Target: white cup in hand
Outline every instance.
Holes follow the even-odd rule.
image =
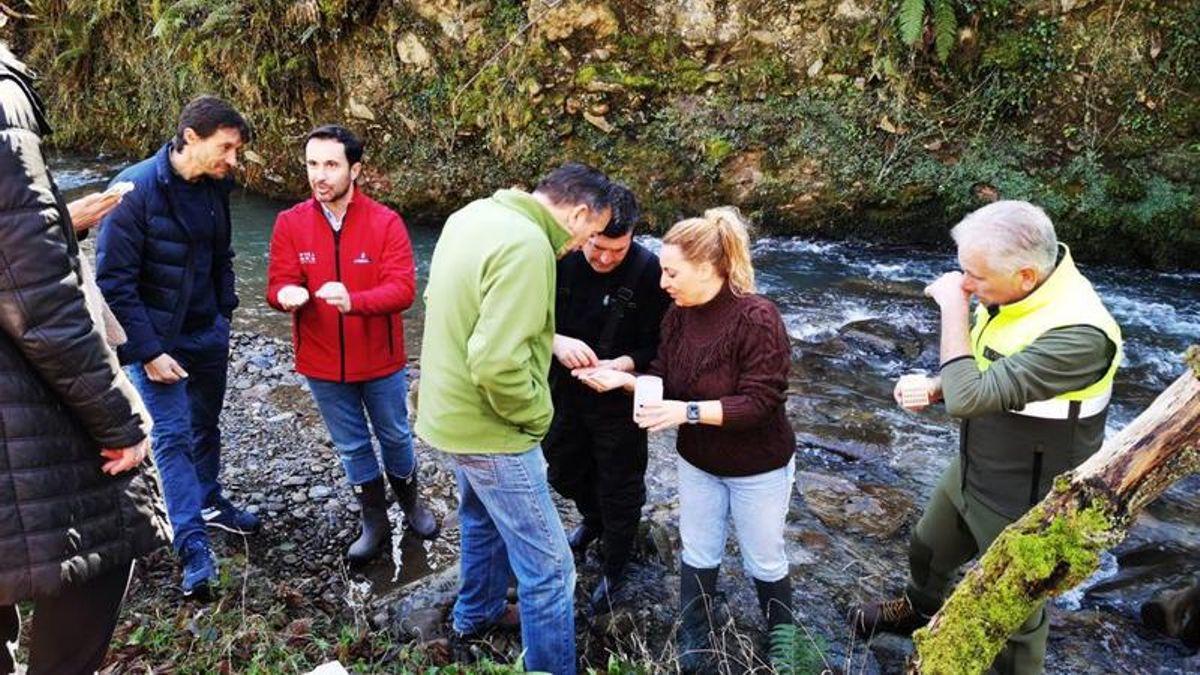
[[[642,406],[652,403],[660,403],[663,399],[663,382],[661,377],[650,375],[641,375],[636,377],[635,383],[633,407],[635,417],[637,412]]]
[[[901,376],[898,385],[901,406],[906,409],[918,410],[930,406],[929,379],[925,374],[913,373]]]
[[[286,310],[291,311],[305,304],[309,299],[309,294],[307,290],[300,286],[290,285],[282,288],[278,291],[277,299],[280,305]]]

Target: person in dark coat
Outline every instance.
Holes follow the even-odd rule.
[[[49,132],[42,103],[31,88],[31,77],[23,65],[0,42],[0,675],[14,672],[20,617],[16,603],[33,602],[33,623],[29,649],[28,674],[94,672],[104,659],[135,558],[167,542],[169,535],[157,479],[150,465],[142,463],[149,449],[148,416],[93,317],[101,314],[85,300],[77,242],[70,213],[92,222],[99,218],[96,208],[111,208],[117,200],[91,197],[67,207],[49,175],[41,150],[41,138]]]
[[[207,527],[248,535],[260,529],[259,517],[229,501],[219,480],[221,465],[221,435],[219,422],[226,391],[232,314],[238,303],[235,288],[229,195],[238,151],[251,137],[244,117],[227,102],[212,96],[199,96],[182,108],[175,137],[146,159],[123,170],[113,181],[133,183],[135,189],[103,220],[97,243],[96,283],[129,338],[116,353],[154,418],[153,445],[182,570],[181,590],[186,598],[209,599],[218,576]]]
[[[573,551],[581,556],[592,541],[603,542],[603,575],[591,593],[591,609],[602,613],[620,600],[646,497],[644,479],[648,458],[647,434],[631,418],[628,396],[620,392],[598,393],[570,375],[571,370],[583,367],[609,366],[627,372],[644,371],[657,352],[660,324],[669,299],[659,287],[660,267],[655,254],[632,239],[641,214],[634,194],[623,185],[613,185],[613,217],[607,229],[585,242],[583,248],[560,259],[557,266],[556,323],[550,381],[555,413],[543,445],[551,486],[577,506],[583,522],[567,537]]]

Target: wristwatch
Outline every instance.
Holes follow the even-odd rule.
[[[686,403],[686,419],[688,424],[698,424],[700,421],[700,408],[697,402],[692,401]]]

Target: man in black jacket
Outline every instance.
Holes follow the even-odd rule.
[[[644,475],[647,464],[647,434],[633,422],[631,399],[624,391],[597,393],[569,374],[572,369],[607,365],[628,372],[644,370],[657,353],[660,323],[669,301],[659,286],[661,270],[656,255],[633,240],[633,229],[640,216],[635,196],[626,188],[617,184],[613,189],[613,216],[610,225],[580,250],[559,260],[557,272],[556,325],[551,381],[555,415],[544,443],[550,483],[560,494],[574,501],[584,522],[568,536],[574,552],[581,555],[592,541],[602,539],[604,556],[603,577],[591,595],[593,610],[607,609],[623,580],[645,501]]]
[[[31,89],[31,77],[23,65],[0,42],[0,420],[0,624],[0,675],[12,672],[20,622],[17,603],[32,601],[34,610],[28,667],[30,673],[79,673],[96,671],[104,658],[130,574],[133,559],[167,542],[167,527],[153,470],[139,467],[149,448],[143,407],[96,324],[82,288],[80,264],[71,213],[91,222],[116,201],[92,197],[67,207],[47,171],[41,149],[41,137],[49,132],[41,102]],[[100,207],[85,214],[80,204]]]
[[[249,140],[250,130],[243,117],[224,100],[202,95],[184,106],[174,139],[163,146],[155,155],[122,171],[114,180],[132,182],[136,188],[104,219],[97,244],[97,283],[128,337],[117,353],[154,418],[154,450],[183,572],[182,589],[185,597],[207,598],[216,570],[206,526],[246,535],[259,529],[256,515],[235,507],[224,495],[219,481],[221,444],[219,419],[225,396],[231,316],[239,301],[234,291],[229,200],[238,149]]]

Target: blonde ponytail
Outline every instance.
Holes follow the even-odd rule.
[[[723,260],[720,266],[724,270],[734,295],[746,295],[755,293],[754,270],[751,263],[749,235],[746,222],[737,208],[732,206],[724,206],[706,210],[704,218],[715,225],[719,239]]]
[[[748,226],[738,209],[732,206],[724,206],[706,210],[703,217],[684,220],[673,225],[663,238],[663,243],[679,247],[685,259],[693,263],[708,262],[724,277],[735,295],[746,295],[755,293],[754,273],[750,256]]]

